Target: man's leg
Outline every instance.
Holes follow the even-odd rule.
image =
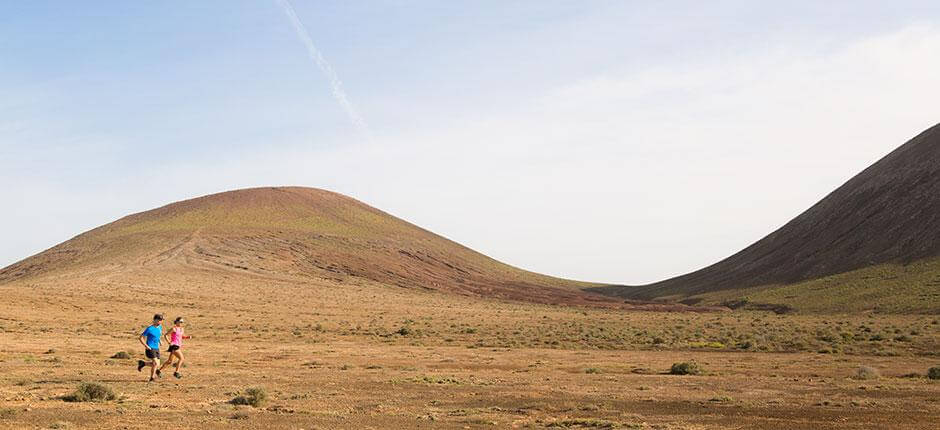
[[[159,358],[153,358],[150,364],[151,369],[150,370],[150,379],[153,380],[155,376],[156,372],[157,369],[160,364],[160,362]]]

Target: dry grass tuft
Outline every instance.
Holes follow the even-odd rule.
[[[881,375],[879,371],[875,368],[870,366],[862,366],[857,369],[854,379],[863,380],[871,380],[880,379]]]
[[[64,397],[64,401],[73,402],[108,401],[113,400],[117,397],[113,390],[109,387],[102,384],[81,382],[74,393]]]
[[[230,401],[231,404],[236,405],[248,405],[254,407],[260,407],[267,401],[267,394],[263,387],[253,387],[245,390],[243,394],[237,396]]]
[[[705,369],[693,361],[686,362],[674,363],[671,367],[669,373],[673,375],[701,375],[705,373]]]

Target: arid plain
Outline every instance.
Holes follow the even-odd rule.
[[[358,282],[272,280],[220,273],[218,282],[205,284],[165,271],[108,275],[101,286],[56,279],[39,283],[3,285],[0,306],[0,428],[149,428],[153,427],[220,428],[719,428],[933,428],[940,416],[940,383],[925,378],[927,368],[940,364],[940,328],[936,317],[780,315],[756,311],[701,313],[632,311],[505,302]],[[135,338],[155,310],[190,320],[184,379],[165,378],[151,385],[134,367],[141,352]],[[82,382],[99,382],[116,390],[116,401],[80,403],[62,401]],[[259,407],[235,406],[227,402],[249,387],[263,387],[269,399]],[[694,360],[707,371],[702,375],[667,375],[673,363]],[[862,366],[874,367],[880,375],[857,379]],[[118,351],[129,351],[134,359],[111,359]]]

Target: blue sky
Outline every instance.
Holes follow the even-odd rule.
[[[262,1],[98,2],[37,1],[0,3],[0,202],[0,265],[11,263],[121,216],[185,198],[247,186],[302,185],[341,191],[511,264],[553,275],[619,283],[642,283],[683,273],[723,258],[777,228],[868,165],[940,119],[935,104],[940,86],[940,5],[935,2],[718,2],[536,1],[530,2],[292,1],[295,10],[373,135],[363,138],[332,96],[329,81],[311,61],[277,1]]]

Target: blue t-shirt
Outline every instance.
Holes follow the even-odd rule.
[[[157,326],[149,325],[141,334],[141,336],[146,336],[147,338],[146,342],[148,347],[152,349],[159,349],[162,333],[162,326]]]

